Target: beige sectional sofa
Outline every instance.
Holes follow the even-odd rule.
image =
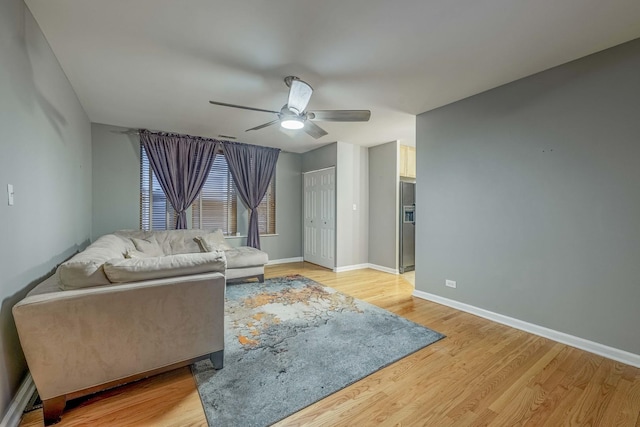
[[[38,285],[21,301],[12,308],[21,344],[33,379],[43,402],[45,424],[58,421],[67,400],[192,363],[196,360],[210,357],[215,368],[222,368],[224,345],[224,312],[225,278],[257,277],[262,281],[267,257],[265,253],[252,248],[231,248],[225,246],[220,234],[199,230],[177,230],[157,232],[123,231],[101,237],[86,249],[58,267],[56,274]]]

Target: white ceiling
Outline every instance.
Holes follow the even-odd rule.
[[[640,0],[287,0],[26,0],[68,77],[92,122],[216,137],[220,134],[237,136],[239,141],[282,148],[294,152],[304,152],[335,140],[370,146],[396,139],[407,145],[415,145],[415,115],[537,72],[613,46],[640,37]],[[300,130],[284,132],[277,126],[250,132],[244,130],[276,118],[270,114],[209,105],[208,99],[278,111],[285,104],[288,90],[282,78],[295,74],[314,87],[309,109],[370,109],[373,113],[368,123],[338,123],[316,122],[330,133],[317,141]]]

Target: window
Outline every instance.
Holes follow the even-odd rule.
[[[175,212],[168,200],[150,166],[146,151],[141,146],[140,207],[140,228],[143,230],[165,230],[175,228]]]
[[[192,205],[192,227],[204,229],[222,229],[225,234],[230,235],[235,235],[237,230],[237,202],[236,189],[224,155],[218,154],[215,159],[206,181],[200,193]]]
[[[275,216],[276,208],[276,199],[275,174],[270,183],[267,191],[263,199],[257,208],[258,213],[259,231],[260,234],[276,234],[276,220]]]
[[[237,229],[238,207],[237,192],[224,155],[218,154],[201,191],[191,207],[191,228],[214,229],[222,229],[226,235],[236,235]],[[160,230],[173,229],[175,225],[175,212],[168,200],[150,166],[146,152],[141,145],[140,210],[140,229],[145,230]],[[271,182],[266,194],[257,209],[260,234],[275,234],[275,211],[276,207],[275,196],[275,176]]]

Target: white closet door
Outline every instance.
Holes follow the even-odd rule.
[[[304,173],[304,260],[329,268],[335,268],[335,168]]]
[[[319,199],[317,186],[318,176],[314,173],[307,173],[303,175],[304,179],[304,260],[317,264],[319,258],[317,248],[319,245],[319,230],[317,227],[318,222],[317,213],[318,197]]]

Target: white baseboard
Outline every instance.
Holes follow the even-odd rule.
[[[334,267],[333,270],[336,273],[349,271],[363,269],[368,268],[368,263],[363,263],[365,264],[359,264],[346,266],[338,267]]]
[[[291,258],[287,258],[281,259],[269,260],[266,265],[274,265],[281,264],[298,262],[302,262],[303,261],[303,257],[295,257]]]
[[[3,418],[0,422],[0,426],[5,427],[15,427],[19,426],[24,410],[29,402],[29,401],[35,390],[35,385],[30,373],[27,374],[13,399],[12,400]]]
[[[381,271],[392,274],[399,274],[398,270],[387,267],[369,263],[361,263],[363,264],[358,264],[333,268],[332,271],[336,273],[369,268],[376,270]],[[291,258],[288,258],[272,260],[268,261],[267,265],[273,265],[289,263],[301,262],[305,261],[303,257],[295,257]]]
[[[395,269],[387,267],[369,263],[368,268],[392,274],[398,275],[399,273],[398,269]]]
[[[359,264],[339,267],[333,268],[333,271],[338,273],[343,272],[362,269],[366,269],[368,268],[377,270],[392,274],[399,274],[397,269],[393,269],[386,267],[368,263]]]
[[[558,331],[490,311],[423,291],[418,290],[414,290],[413,295],[419,298],[427,300],[447,306],[499,323],[540,336],[574,347],[614,360],[633,366],[640,368],[640,355],[625,351]]]

